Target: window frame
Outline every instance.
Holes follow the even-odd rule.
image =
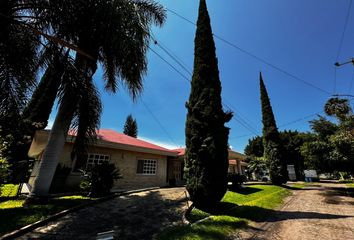
[[[156,159],[137,158],[136,165],[136,175],[152,176],[156,176],[158,172],[158,160]],[[151,161],[155,162],[155,169],[154,173],[144,173],[145,163],[147,161]],[[138,171],[139,161],[143,161],[143,164],[142,173],[138,173]],[[152,170],[148,170],[146,171],[150,171]]]
[[[108,162],[109,163],[111,159],[111,156],[107,154],[95,153],[87,153],[86,164],[86,170],[92,168],[95,164],[100,165],[104,162]],[[89,163],[89,160],[91,155],[92,155],[95,157],[92,159],[92,163]],[[98,156],[98,159],[95,159],[96,156]],[[94,162],[94,160],[97,160],[97,163]],[[103,157],[103,159],[100,158]]]

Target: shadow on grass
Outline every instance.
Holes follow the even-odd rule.
[[[264,208],[256,206],[239,206],[235,204],[227,202],[221,202],[216,209],[209,213],[218,216],[223,215],[235,217],[250,220],[256,222],[262,222],[266,220],[269,222],[274,222],[286,220],[291,219],[334,219],[347,218],[352,216],[339,215],[329,214],[325,214],[314,212],[289,211],[281,211],[269,209]]]
[[[234,189],[230,188],[229,191],[237,193],[244,195],[247,195],[262,191],[264,189],[261,189],[253,187],[249,187],[245,186],[247,187],[241,187],[237,189]]]
[[[227,233],[234,231],[234,229],[244,228],[247,227],[246,221],[242,220],[233,221],[231,220],[207,220],[197,225],[187,226],[179,226],[173,227],[164,232],[158,236],[158,240],[179,239],[200,239],[207,240],[211,239],[220,240],[224,240]]]

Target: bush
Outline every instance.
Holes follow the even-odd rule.
[[[9,168],[10,166],[6,160],[0,158],[0,184],[6,183],[9,176],[10,176],[10,172]]]
[[[119,169],[116,168],[114,164],[109,163],[105,162],[99,165],[95,165],[88,171],[83,171],[85,179],[80,183],[80,188],[88,192],[90,197],[99,197],[104,196],[109,194],[113,186],[115,180],[122,178],[119,172]]]
[[[246,182],[247,181],[247,177],[244,175],[239,174],[235,173],[229,173],[228,176],[228,182],[232,182],[232,189],[239,189],[241,187],[242,183]]]

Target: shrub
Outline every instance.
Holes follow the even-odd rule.
[[[119,172],[119,169],[116,168],[114,164],[109,163],[105,162],[99,165],[95,165],[88,171],[83,171],[84,175],[84,180],[80,184],[80,188],[84,190],[89,192],[89,197],[98,197],[108,195],[113,186],[115,180],[122,178]]]
[[[247,179],[245,175],[238,174],[236,173],[229,173],[228,176],[228,182],[232,182],[232,189],[238,189],[240,188],[242,183],[246,182]]]
[[[6,183],[9,176],[10,176],[10,172],[9,168],[10,166],[6,160],[0,158],[0,184]]]

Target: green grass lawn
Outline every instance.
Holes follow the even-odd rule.
[[[48,204],[44,205],[32,205],[26,208],[23,207],[24,199],[14,200],[9,200],[0,202],[0,236],[6,233],[20,228],[27,225],[46,218],[50,215],[54,214],[61,211],[78,205],[84,203],[95,200],[87,197],[79,196],[67,196],[51,199]]]
[[[7,198],[16,197],[16,196],[19,186],[18,184],[5,184],[0,186],[0,198]]]
[[[221,203],[217,206],[215,211],[207,213],[197,209],[194,209],[189,220],[193,222],[211,215],[211,217],[206,220],[191,226],[178,226],[166,229],[158,235],[158,239],[162,240],[173,239],[193,240],[224,239],[237,229],[246,226],[249,221],[262,221],[266,217],[274,213],[274,209],[282,204],[284,198],[290,194],[289,190],[278,186],[268,185],[251,185],[253,186],[248,186],[236,192],[228,191],[224,197]]]

